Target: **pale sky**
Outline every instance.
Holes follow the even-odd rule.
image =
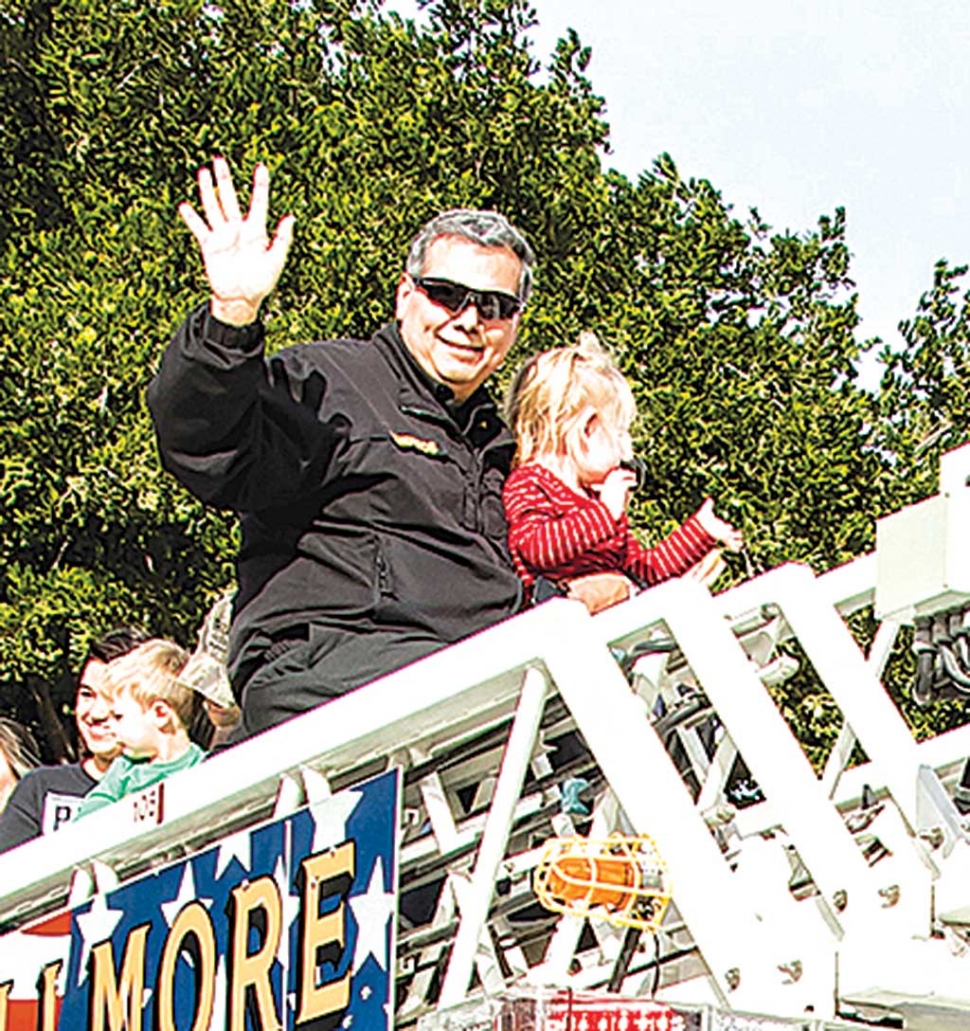
[[[677,0],[532,0],[539,17],[534,55],[544,61],[569,25],[594,52],[586,74],[606,103],[613,152],[603,162],[634,178],[667,150],[685,177],[707,177],[742,219],[753,205],[774,229],[804,233],[838,206],[846,208],[852,273],[860,296],[861,337],[879,336],[892,345],[900,341],[895,324],[914,314],[920,294],[931,287],[934,262],[944,256],[953,264],[970,263],[970,4],[965,0]],[[387,5],[408,15],[409,3],[388,0]]]

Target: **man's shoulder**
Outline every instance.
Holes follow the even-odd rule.
[[[306,366],[324,369],[330,368],[339,369],[348,366],[369,366],[386,365],[389,353],[396,345],[396,332],[394,326],[384,326],[369,338],[343,337],[289,345],[273,353],[269,361],[282,361],[285,365],[295,367]]]

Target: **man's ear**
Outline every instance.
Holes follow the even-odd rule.
[[[395,316],[397,320],[403,319],[403,308],[407,300],[416,288],[410,275],[406,272],[402,272],[396,290],[396,307]]]

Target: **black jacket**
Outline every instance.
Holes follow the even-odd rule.
[[[196,311],[177,332],[147,393],[164,465],[201,500],[240,513],[242,537],[238,563],[239,584],[229,663],[255,631],[273,635],[304,624],[421,634],[448,644],[516,612],[522,592],[508,556],[501,492],[514,446],[486,392],[481,389],[457,408],[449,388],[431,381],[414,362],[394,325],[383,328],[369,341],[344,340],[290,347],[264,360],[261,324],[236,330],[210,318],[207,306]]]

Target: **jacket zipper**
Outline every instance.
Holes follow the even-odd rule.
[[[378,584],[379,594],[384,595],[390,595],[391,591],[390,578],[387,563],[382,552],[378,551],[376,563],[377,567]]]

